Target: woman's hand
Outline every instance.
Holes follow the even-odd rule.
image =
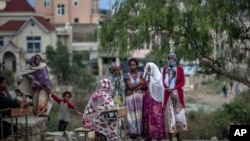
[[[172,93],[172,90],[168,88],[165,88],[165,91],[169,92],[167,93]]]

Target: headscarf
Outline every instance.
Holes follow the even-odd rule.
[[[151,62],[147,63],[144,69],[144,74],[143,76],[147,78],[147,75],[150,75],[149,88],[150,94],[151,96],[155,101],[162,102],[163,100],[164,89],[162,81],[162,75],[159,69],[156,65],[157,64],[155,64]],[[151,72],[149,74],[148,70],[148,66],[152,67],[151,68]]]
[[[175,53],[174,52],[170,52],[167,57],[169,57],[170,57],[170,56],[174,58],[173,60],[170,60],[167,58],[168,62],[168,66],[171,67],[175,67],[176,66],[177,58]]]

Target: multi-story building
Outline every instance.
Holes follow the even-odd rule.
[[[35,0],[35,9],[37,12],[42,14],[50,23],[54,24],[58,24],[73,23],[87,24],[92,23],[98,23],[99,19],[100,19],[99,8],[99,0]]]

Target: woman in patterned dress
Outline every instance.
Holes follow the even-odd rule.
[[[146,83],[146,89],[145,94],[143,100],[143,128],[143,134],[146,139],[146,141],[150,141],[153,139],[157,139],[155,140],[159,141],[163,139],[166,138],[165,126],[164,121],[164,114],[162,105],[163,95],[164,87],[163,89],[162,76],[158,67],[153,63],[149,62],[151,63],[147,63],[144,69],[144,76]]]
[[[127,119],[128,121],[128,125],[130,136],[131,139],[135,139],[142,134],[142,114],[143,96],[144,92],[143,88],[144,84],[143,76],[143,72],[139,72],[137,71],[137,67],[139,64],[137,60],[133,58],[132,58],[128,61],[128,65],[130,66],[130,72],[126,73],[124,77],[125,78],[126,86],[126,106],[128,109]]]
[[[185,109],[184,96],[182,87],[184,86],[185,82],[184,72],[182,67],[176,65],[177,58],[175,53],[172,52],[168,54],[168,66],[163,68],[163,74],[162,72],[163,77],[164,91],[164,101],[163,105],[165,114],[165,121],[169,138],[170,141],[173,141],[173,137],[172,134],[176,132],[177,141],[181,141],[180,133],[178,132],[185,130],[187,130],[187,125],[185,113]]]

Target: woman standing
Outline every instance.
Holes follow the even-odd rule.
[[[25,94],[29,94],[31,93],[33,97],[33,112],[35,116],[47,116],[49,113],[51,109],[53,101],[52,100],[49,96],[51,86],[51,82],[49,76],[48,68],[47,68],[46,64],[41,62],[42,59],[40,55],[36,54],[37,55],[32,56],[29,62],[29,63],[24,70],[20,72],[17,79],[18,81],[18,88]],[[29,92],[25,91],[28,89]]]
[[[144,76],[146,83],[146,90],[145,95],[143,101],[143,124],[144,122],[143,129],[143,134],[146,138],[146,141],[150,141],[153,139],[157,139],[157,141],[161,141],[160,140],[165,138],[166,137],[164,119],[164,114],[162,106],[163,92],[164,90],[162,82],[162,76],[160,72],[158,67],[153,63],[147,63],[144,69]]]
[[[131,58],[128,62],[128,64],[130,68],[130,72],[125,74],[125,80],[127,88],[126,91],[126,106],[128,109],[127,120],[128,118],[128,125],[130,136],[131,139],[135,139],[142,134],[142,113],[143,95],[144,91],[143,90],[144,83],[143,78],[143,72],[139,72],[137,71],[137,67],[139,64],[137,60],[133,58]]]
[[[185,79],[183,69],[181,66],[177,66],[176,64],[177,58],[175,53],[172,52],[168,54],[168,66],[163,68],[163,82],[165,90],[164,91],[164,101],[163,106],[165,110],[165,115],[167,131],[169,135],[169,141],[173,141],[173,137],[172,134],[176,132],[177,141],[181,141],[180,133],[178,132],[185,130],[187,130],[187,124],[186,120],[185,111],[184,96],[182,88],[183,87],[185,83]]]

